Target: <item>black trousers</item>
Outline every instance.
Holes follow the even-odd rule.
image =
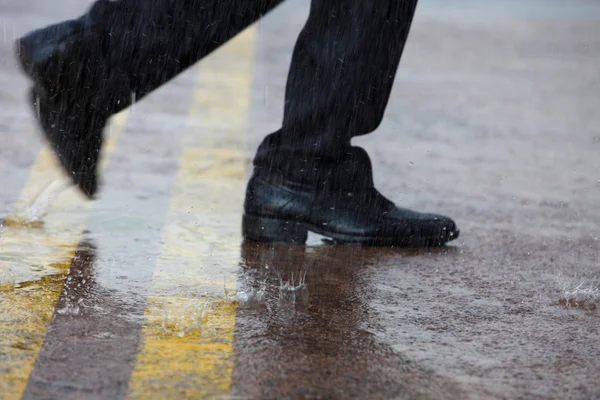
[[[312,0],[309,17],[299,36],[294,50],[286,88],[284,115],[281,129],[265,138],[257,153],[257,160],[272,158],[277,154],[294,153],[323,157],[334,156],[349,146],[352,137],[370,133],[381,123],[418,0]],[[83,18],[93,21],[102,32],[102,51],[108,62],[118,67],[118,76],[126,80],[139,99],[155,89],[216,49],[281,3],[284,0],[99,0]]]

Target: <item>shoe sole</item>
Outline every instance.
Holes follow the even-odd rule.
[[[301,222],[260,217],[244,214],[242,222],[242,227],[243,237],[247,239],[262,242],[297,244],[305,244],[309,231],[330,238],[338,244],[375,247],[405,247],[410,248],[441,247],[446,243],[459,237],[460,231],[457,230],[449,234],[442,234],[441,232],[439,237],[416,237],[416,236],[401,238],[375,237],[343,234],[324,230],[314,225]]]

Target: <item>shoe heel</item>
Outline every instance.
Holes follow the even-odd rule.
[[[34,61],[33,56],[30,49],[28,45],[28,38],[24,37],[17,40],[15,43],[14,49],[22,71],[26,73],[31,79],[35,81],[37,77],[35,75],[33,69]]]
[[[242,223],[242,232],[245,239],[263,242],[280,242],[292,244],[303,244],[307,241],[308,230],[305,224],[297,222],[248,215],[244,215]]]

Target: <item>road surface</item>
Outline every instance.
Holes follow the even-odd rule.
[[[103,183],[98,201],[87,202],[72,188],[62,190],[64,179],[42,141],[24,98],[27,84],[12,55],[13,40],[28,30],[81,14],[90,3],[71,0],[4,0],[0,6],[0,213],[5,222],[0,230],[0,398],[113,399],[127,398],[370,399],[595,399],[600,398],[600,208],[600,5],[593,0],[492,2],[423,0],[419,6],[384,122],[376,133],[355,140],[372,154],[378,188],[400,205],[454,216],[461,230],[460,239],[439,250],[365,249],[332,245],[313,235],[306,246],[264,245],[240,240],[240,212],[253,152],[264,135],[277,129],[281,121],[285,79],[294,42],[308,12],[307,1],[292,0],[186,73],[111,120],[102,171]]]

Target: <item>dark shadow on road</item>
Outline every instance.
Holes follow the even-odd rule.
[[[131,318],[137,315],[143,315],[144,299],[124,299],[101,287],[96,280],[95,264],[97,257],[97,247],[90,241],[83,241],[74,256],[60,297],[58,301],[41,350],[31,374],[23,399],[46,398],[76,399],[83,398],[124,398],[127,393],[129,376],[135,364],[142,318]]]

